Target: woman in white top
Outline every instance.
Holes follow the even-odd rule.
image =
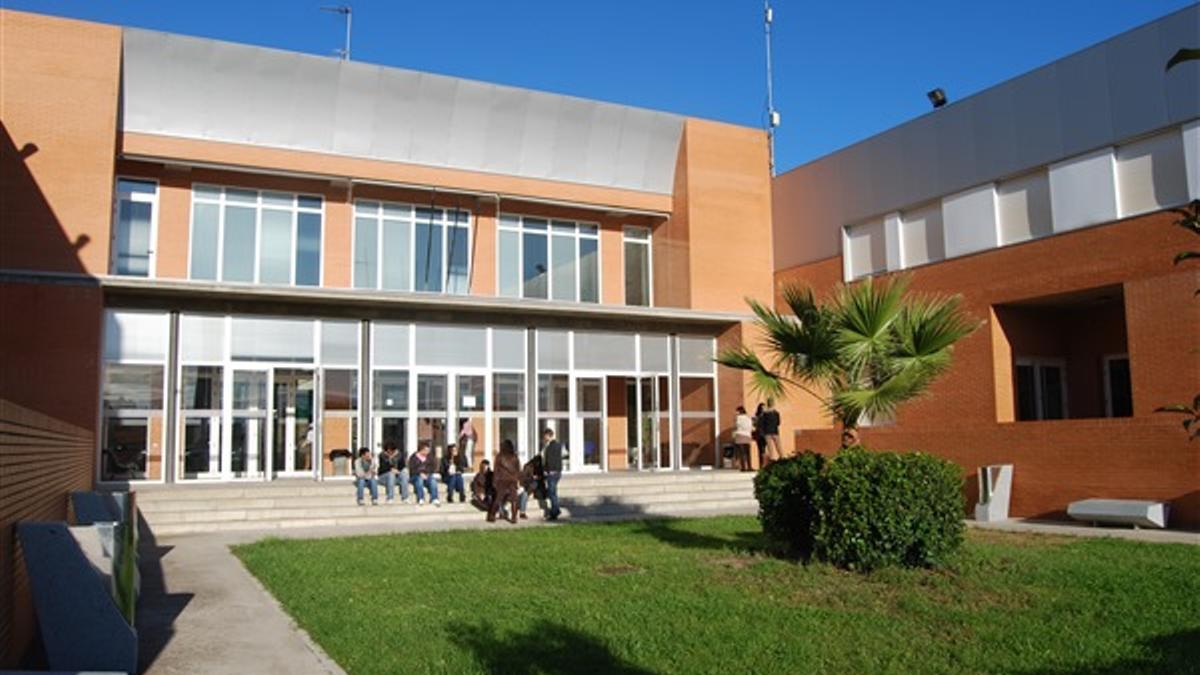
[[[738,406],[736,410],[735,427],[733,435],[733,441],[736,446],[737,450],[734,460],[736,468],[743,471],[751,469],[750,452],[750,446],[753,441],[753,422],[743,406]]]

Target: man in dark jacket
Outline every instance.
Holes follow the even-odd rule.
[[[417,505],[422,506],[425,502],[425,492],[428,491],[430,500],[435,506],[441,506],[438,497],[437,478],[438,466],[436,456],[430,449],[430,441],[423,440],[418,443],[418,451],[408,458],[408,468],[411,480],[414,486],[417,499]]]
[[[481,510],[488,511],[495,500],[495,490],[493,480],[493,472],[490,467],[490,462],[485,459],[480,462],[479,468],[471,482],[472,504]]]
[[[496,515],[502,504],[509,505],[510,522],[516,524],[518,511],[518,487],[521,475],[521,465],[511,440],[505,438],[500,445],[500,451],[496,457],[495,467],[493,471],[493,484],[496,492],[496,496],[489,509],[487,518],[488,522],[494,522]]]
[[[555,438],[555,433],[553,429],[547,427],[543,432],[543,463],[547,495],[550,502],[550,509],[546,516],[547,520],[557,520],[561,512],[558,495],[558,485],[562,475],[563,459],[563,447]]]

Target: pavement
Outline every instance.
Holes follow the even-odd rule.
[[[990,522],[966,521],[968,526],[977,529],[1019,533],[1098,538],[1110,538],[1153,543],[1179,543],[1200,545],[1200,532],[1180,530],[1140,529],[1116,526],[1091,526],[1049,521],[1011,519],[1006,521]]]

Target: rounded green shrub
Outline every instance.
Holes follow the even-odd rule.
[[[962,543],[964,510],[961,470],[952,462],[922,453],[869,452],[863,449],[849,449],[841,452],[827,464],[821,478],[820,503],[821,516],[814,543],[818,556],[838,566],[864,571],[892,565],[923,567],[942,565]]]
[[[807,558],[812,554],[814,537],[819,517],[819,497],[820,481],[825,459],[822,455],[807,451],[801,454],[771,463],[757,474],[754,481],[755,496],[759,504],[758,516],[765,534],[776,544],[797,555]]]

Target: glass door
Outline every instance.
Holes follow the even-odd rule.
[[[576,434],[570,445],[572,452],[571,465],[587,470],[599,470],[603,468],[602,458],[605,453],[604,424],[604,379],[600,377],[578,377],[576,381],[576,398],[575,403],[577,424],[573,425],[572,431]]]
[[[448,441],[448,427],[447,423],[449,416],[448,383],[449,376],[445,374],[417,374],[417,397],[416,444],[425,441],[430,442],[431,450],[440,461]],[[417,450],[415,444],[409,452]]]
[[[179,437],[179,447],[181,451],[181,470],[178,475],[184,480],[219,479],[223,477],[222,436],[223,367],[215,365],[189,365],[181,367],[181,385]]]
[[[226,467],[223,472],[225,478],[261,478],[265,476],[266,449],[267,445],[268,387],[269,371],[235,368],[227,386],[231,403],[229,413],[229,434],[222,451],[222,467]]]
[[[629,457],[630,467],[645,470],[671,468],[669,409],[669,377],[660,375],[627,379],[627,412]]]
[[[484,415],[487,407],[486,394],[486,379],[484,375],[460,374],[456,376],[456,395],[453,402],[455,422],[454,426],[455,438],[451,442],[457,443],[469,466],[473,468],[484,454],[481,449],[486,423]]]
[[[315,432],[314,423],[315,381],[314,370],[308,369],[274,368],[272,382],[272,416],[273,420],[272,437],[272,467],[275,475],[315,475]]]

